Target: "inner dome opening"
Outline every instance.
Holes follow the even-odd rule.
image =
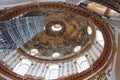
[[[62,30],[62,26],[59,24],[55,24],[51,26],[52,31],[58,31]]]

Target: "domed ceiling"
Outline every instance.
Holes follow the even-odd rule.
[[[27,5],[16,7],[12,9],[9,10],[6,14],[1,17],[1,20],[16,19],[17,16],[18,18],[25,17],[40,17],[40,16],[44,17],[45,26],[43,26],[44,30],[38,33],[30,40],[18,49],[17,48],[16,58],[17,59],[20,60],[20,64],[21,63],[23,56],[26,60],[27,57],[29,59],[31,63],[30,68],[28,68],[27,74],[29,74],[36,77],[38,75],[39,78],[38,71],[43,74],[39,76],[45,77],[46,75],[46,71],[50,66],[49,62],[51,62],[53,65],[56,60],[58,66],[58,70],[60,70],[60,76],[58,77],[62,77],[65,79],[62,80],[68,79],[72,79],[74,80],[78,78],[82,80],[83,78],[87,77],[92,74],[97,74],[99,69],[102,68],[103,70],[106,69],[102,66],[108,66],[108,61],[112,60],[108,58],[110,58],[113,51],[113,35],[111,30],[108,24],[97,15],[88,11],[84,10],[85,8],[65,3],[61,3],[60,2],[56,3],[35,3]],[[13,60],[13,64],[15,60],[16,59],[12,57],[8,60],[7,58],[6,60],[10,61],[8,65],[14,66],[11,64]],[[83,72],[77,73],[77,69],[81,68],[84,67]],[[82,65],[83,62],[87,62],[88,66],[85,69],[86,64]],[[72,73],[68,74],[70,72],[69,69],[73,72],[72,76],[70,76],[71,74]],[[81,55],[85,58],[83,61],[79,61],[83,59],[82,58]],[[5,68],[2,68],[4,72],[6,71]],[[103,42],[103,46],[99,43]],[[5,73],[11,75],[10,74],[11,72]],[[69,76],[69,78],[64,78],[64,77]],[[76,68],[78,64],[79,68]],[[99,40],[97,40],[97,39],[99,36]],[[62,63],[63,60],[67,60],[63,62]],[[17,56],[20,56],[19,59]],[[44,65],[42,67],[41,63],[42,64]],[[17,78],[18,80],[18,77],[14,78],[16,79]],[[100,33],[100,35],[96,34]],[[102,38],[104,39],[100,39],[100,38]],[[15,57],[15,55],[12,56]],[[18,76],[21,78],[19,75]]]
[[[45,20],[45,24],[44,31],[39,32],[34,38],[30,40],[22,46],[27,53],[39,58],[51,60],[57,59],[61,59],[71,57],[71,56],[76,54],[80,54],[80,53],[89,43],[91,39],[92,35],[92,24],[91,24],[84,18],[79,15],[66,11],[60,10],[47,9],[45,10],[40,10],[31,12],[24,15],[25,16],[44,16]],[[34,52],[33,50],[34,48]]]

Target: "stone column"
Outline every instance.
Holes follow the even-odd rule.
[[[44,72],[42,72],[45,66],[45,64],[43,63],[41,63],[40,67],[36,76],[38,76],[42,77],[42,73]]]
[[[22,57],[20,55],[16,58],[18,59],[11,65],[12,68],[16,68],[15,67],[20,61]]]
[[[99,51],[102,52],[103,48],[101,44],[98,42],[97,41],[96,48],[98,48]]]
[[[93,63],[91,58],[90,58],[88,54],[85,54],[86,57],[89,64],[89,65],[93,65],[91,64]]]
[[[97,59],[96,58],[91,51],[90,49],[88,52],[88,54],[92,60],[93,62]]]
[[[96,49],[96,45],[95,43],[92,47],[93,52],[95,52],[97,56],[100,56],[100,54],[99,50]]]
[[[35,76],[36,76],[37,70],[38,72],[38,68],[40,64],[38,63],[36,63],[36,64],[33,71],[32,75]]]
[[[45,77],[47,70],[47,66],[49,65],[45,64],[44,68],[43,66],[42,77]]]
[[[59,65],[59,76],[58,77],[64,76],[63,75],[62,73],[63,71],[62,65],[63,66],[61,62]]]
[[[29,69],[26,74],[32,74],[33,70],[33,69],[35,66],[36,62],[32,62],[32,63]]]
[[[74,64],[75,68],[75,73],[79,72],[78,71],[77,66],[77,62],[75,60]]]
[[[98,57],[98,54],[96,52],[93,48],[93,46],[90,50],[92,54],[95,58],[95,61]]]
[[[11,65],[16,61],[18,56],[20,55],[16,53],[14,57],[13,55],[11,58],[11,60],[9,60],[9,62],[7,64]]]
[[[69,66],[68,65],[69,69],[68,67],[69,70],[69,75],[73,74],[72,73],[71,61],[68,62]]]
[[[16,54],[17,53],[15,49],[13,52],[12,52],[3,59],[4,62],[6,62],[10,60],[12,56]]]
[[[64,76],[67,76],[67,63],[65,61],[64,66]]]

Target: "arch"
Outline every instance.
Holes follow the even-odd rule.
[[[103,48],[105,43],[104,42],[103,34],[99,31],[101,30],[96,30],[96,40]]]
[[[78,72],[81,72],[89,68],[90,66],[88,62],[86,57],[84,56],[80,57],[76,62],[78,64],[76,64]],[[82,65],[85,64],[87,65]]]
[[[53,64],[49,65],[49,66],[46,73],[46,79],[57,79],[59,74],[59,65],[57,64]]]
[[[21,75],[24,75],[28,70],[31,65],[32,62],[28,59],[23,58],[23,59],[19,61],[17,65],[15,67],[13,71]]]

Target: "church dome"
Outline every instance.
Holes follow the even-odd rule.
[[[31,80],[45,80],[58,79],[63,80],[67,79],[74,80],[78,80],[76,79],[83,80],[84,78],[88,79],[87,78],[92,75],[92,77],[97,75],[100,71],[101,72],[107,67],[111,64],[110,61],[113,57],[112,56],[114,52],[114,39],[112,30],[110,26],[107,21],[103,20],[100,16],[86,8],[84,6],[73,4],[66,2],[32,2],[34,3],[20,5],[15,7],[9,8],[0,16],[0,48],[4,48],[2,49],[4,50],[1,49],[0,52],[5,53],[4,56],[0,54],[1,58],[1,68],[8,71],[7,74],[11,79],[15,79],[22,80],[20,79]],[[101,71],[98,70],[103,70]]]

